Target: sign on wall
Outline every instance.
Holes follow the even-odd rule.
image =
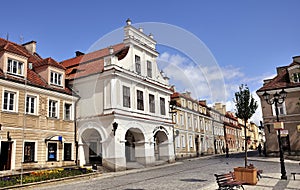
[[[297,125],[297,130],[300,134],[300,125]]]
[[[274,129],[277,130],[284,129],[284,125],[283,122],[275,122],[274,125]]]

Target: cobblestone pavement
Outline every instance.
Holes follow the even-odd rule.
[[[226,158],[223,156],[217,156],[185,160],[172,164],[151,168],[140,169],[111,173],[107,173],[95,178],[82,180],[78,179],[73,181],[68,181],[60,183],[31,187],[35,189],[61,189],[66,190],[89,189],[95,189],[108,190],[112,189],[127,190],[156,190],[161,189],[165,190],[184,189],[217,189],[218,187],[215,181],[214,173],[223,173],[233,171],[233,168],[239,166],[243,166],[244,160],[241,155],[237,155]],[[280,169],[279,158],[251,157],[248,162],[254,164],[255,167],[263,170],[262,179],[254,186],[244,185],[246,190],[257,189],[255,190],[264,189],[268,190],[270,189],[281,190],[285,189],[289,190],[294,189],[300,189],[300,175],[296,176],[296,180],[292,180],[291,172],[296,171],[300,172],[299,162],[286,161],[286,168],[288,180],[280,180]]]

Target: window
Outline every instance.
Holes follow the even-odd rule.
[[[183,125],[184,125],[184,119],[183,114],[180,114],[180,124]]]
[[[293,76],[293,81],[296,82],[300,82],[300,73],[294,73]]]
[[[71,154],[72,156],[71,152],[72,154],[72,144],[70,143],[64,143],[64,161],[70,161],[72,157]]]
[[[185,136],[183,134],[181,138],[182,140],[182,148],[185,148],[186,147]]]
[[[278,114],[281,115],[285,115],[286,113],[286,111],[285,102],[281,103],[283,104],[278,104]],[[274,103],[272,106],[273,116],[276,116],[276,111]]]
[[[7,72],[10,73],[18,75],[25,75],[23,74],[24,72],[23,73],[24,67],[24,63],[16,60],[8,59]]]
[[[149,95],[149,109],[151,113],[155,113],[155,99],[154,95],[150,94]]]
[[[147,76],[151,78],[152,76],[152,62],[148,61],[147,62]]]
[[[165,108],[165,99],[161,97],[160,100],[160,107],[161,115],[166,115]]]
[[[140,57],[136,55],[135,56],[135,68],[137,73],[140,74],[141,74],[141,66]]]
[[[139,90],[137,90],[137,109],[140,110],[144,110],[143,96],[143,92]]]
[[[190,148],[193,148],[193,136],[191,134],[189,137],[189,144]]]
[[[48,143],[48,161],[57,161],[57,143]]]
[[[14,92],[8,91],[4,91],[3,104],[3,110],[8,111],[16,111],[16,93]]]
[[[187,117],[188,123],[188,127],[191,128],[192,127],[191,122],[191,117],[189,116]]]
[[[60,73],[55,72],[51,71],[50,79],[50,83],[56,85],[62,86],[62,74]]]
[[[34,96],[27,95],[26,98],[26,113],[29,114],[36,114],[36,103],[37,105],[36,100],[37,98]]]
[[[123,86],[123,107],[127,107],[130,108],[130,88],[125,86]]]
[[[180,148],[180,137],[178,135],[176,138],[176,147],[179,148]]]
[[[54,118],[58,118],[58,102],[54,100],[49,100],[49,117]]]
[[[198,126],[197,118],[194,118],[194,126],[197,130]]]
[[[72,104],[68,103],[65,103],[64,106],[64,119],[67,120],[72,120]]]
[[[25,142],[24,145],[24,162],[34,162],[35,160],[34,161],[35,149],[35,142]]]

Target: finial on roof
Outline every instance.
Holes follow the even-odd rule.
[[[153,39],[154,38],[152,32],[151,34],[150,32],[149,37]]]
[[[126,21],[127,25],[131,25],[131,20],[128,18]]]

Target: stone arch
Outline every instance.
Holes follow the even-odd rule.
[[[84,165],[89,164],[87,165],[97,164],[101,165],[102,163],[102,158],[105,157],[105,151],[103,151],[103,144],[107,139],[107,134],[105,130],[95,122],[88,122],[80,127],[78,131],[79,143],[79,157],[80,165]]]
[[[126,162],[138,162],[144,164],[145,160],[145,136],[141,129],[137,128],[130,128],[126,131],[125,136],[125,154]]]
[[[169,151],[170,146],[169,145],[169,141],[167,132],[163,127],[159,127],[158,130],[155,131],[154,138],[154,149],[155,159],[158,160],[162,160],[167,161],[169,160],[169,156],[170,150]]]

